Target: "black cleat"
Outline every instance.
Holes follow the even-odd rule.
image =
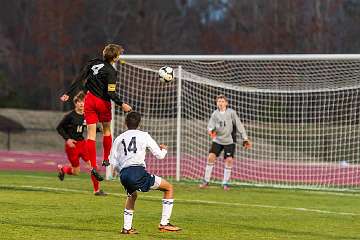
[[[102,162],[102,166],[106,167],[110,165],[109,160],[103,160]]]
[[[92,175],[97,179],[95,180],[101,181],[105,180],[104,179],[97,171],[94,167],[91,171],[91,175]]]
[[[128,230],[127,230],[123,228],[121,232],[121,234],[138,234],[137,230],[133,228],[132,228]]]
[[[101,189],[93,194],[96,196],[107,196],[108,194],[102,190]]]
[[[62,165],[58,165],[58,177],[60,181],[63,181],[65,176],[65,173],[63,171],[63,166]]]

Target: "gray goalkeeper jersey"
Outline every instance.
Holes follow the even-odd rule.
[[[219,144],[223,145],[227,145],[236,142],[236,131],[239,132],[244,140],[248,139],[244,126],[237,115],[235,110],[231,109],[232,108],[227,108],[225,112],[220,112],[219,110],[215,110],[211,116],[208,125],[208,131],[216,131],[216,138],[212,140]]]

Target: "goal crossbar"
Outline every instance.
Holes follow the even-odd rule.
[[[166,162],[159,161],[148,155],[147,160],[149,171],[165,177],[173,177],[177,180],[184,179],[199,180],[203,177],[210,141],[206,133],[207,123],[216,106],[214,99],[217,94],[224,94],[228,97],[230,106],[235,109],[254,144],[250,151],[245,151],[237,144],[232,176],[233,183],[260,185],[268,186],[297,187],[312,189],[359,189],[360,183],[360,54],[302,54],[284,55],[122,55],[122,62],[119,66],[119,92],[143,117],[143,129],[148,132],[160,143],[168,143],[169,152]],[[173,67],[175,71],[175,80],[169,84],[160,83],[157,69],[166,65]],[[114,107],[113,135],[115,136],[125,130],[123,125],[124,115],[119,107]],[[218,161],[212,176],[212,181],[221,181],[224,162]]]

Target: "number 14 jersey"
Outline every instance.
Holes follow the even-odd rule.
[[[146,149],[149,149],[155,157],[159,159],[163,159],[167,153],[167,150],[161,149],[152,137],[146,132],[139,130],[127,130],[116,138],[113,144],[110,155],[109,159],[111,164],[117,167],[120,171],[124,168],[131,166],[141,166],[146,167],[145,158],[146,153]]]

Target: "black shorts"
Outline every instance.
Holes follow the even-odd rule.
[[[212,142],[211,149],[210,147],[209,153],[213,153],[217,156],[215,157],[219,157],[219,156],[223,149],[224,151],[224,159],[226,159],[228,157],[234,157],[235,149],[235,143],[227,145],[222,145],[215,142]]]
[[[143,166],[131,166],[121,170],[120,175],[120,179],[121,183],[124,187],[128,195],[130,195],[136,191],[147,192],[151,189],[150,188],[154,185],[155,180],[155,176],[148,173]]]

